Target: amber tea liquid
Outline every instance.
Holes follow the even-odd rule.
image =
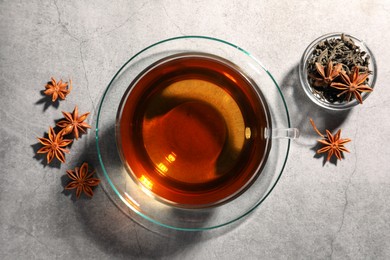
[[[261,93],[253,88],[254,83],[231,63],[218,57],[200,53],[185,53],[166,58],[152,65],[142,73],[130,86],[122,101],[118,115],[117,138],[122,158],[132,178],[159,200],[181,207],[195,208],[213,206],[229,200],[243,192],[256,178],[265,162],[270,145],[269,140],[264,138],[264,129],[270,127],[269,118],[266,105],[261,98]]]

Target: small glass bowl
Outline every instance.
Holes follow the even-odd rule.
[[[345,110],[353,108],[355,106],[360,104],[357,99],[353,99],[349,101],[337,102],[333,103],[327,100],[317,92],[313,88],[310,84],[308,78],[308,73],[307,69],[308,65],[308,61],[316,47],[319,43],[325,40],[329,40],[335,38],[340,38],[342,34],[341,32],[332,33],[326,34],[316,39],[311,43],[309,45],[304,52],[299,65],[299,78],[303,89],[309,98],[316,104],[324,108],[335,111]],[[377,75],[377,68],[374,56],[366,44],[361,40],[351,35],[343,33],[345,36],[353,40],[356,45],[360,47],[361,51],[367,52],[365,53],[370,56],[369,64],[368,68],[371,73],[368,79],[369,80],[368,85],[373,89],[375,84]],[[365,100],[369,96],[370,92],[363,92],[362,95],[362,99]]]

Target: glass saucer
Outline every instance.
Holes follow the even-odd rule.
[[[148,46],[129,59],[114,76],[107,87],[100,101],[96,121],[96,146],[101,169],[98,173],[102,180],[103,187],[110,198],[126,215],[145,226],[152,225],[186,231],[192,231],[212,229],[230,224],[246,216],[259,206],[269,195],[280,178],[287,160],[290,146],[290,138],[283,133],[283,129],[290,129],[290,121],[287,107],[281,91],[269,71],[254,57],[250,53],[239,47],[226,41],[214,38],[202,36],[185,36],[167,39]],[[146,69],[151,65],[167,57],[184,53],[204,53],[222,58],[234,64],[253,81],[267,104],[272,128],[265,131],[265,138],[269,138],[271,144],[267,160],[249,188],[240,195],[225,203],[210,207],[198,208],[185,208],[176,206],[157,199],[141,185],[132,178],[122,162],[120,151],[117,145],[117,116],[121,101],[128,91],[131,83]]]

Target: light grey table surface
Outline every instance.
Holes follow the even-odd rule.
[[[126,259],[141,258],[196,259],[390,259],[390,102],[390,2],[386,0],[338,1],[202,1],[36,1],[1,0],[0,5],[0,244],[0,259]],[[65,163],[59,167],[46,167],[34,156],[37,145],[36,137],[41,136],[61,115],[61,111],[71,111],[77,103],[81,111],[95,111],[105,87],[123,63],[142,48],[162,39],[182,35],[206,35],[224,39],[245,48],[265,64],[280,85],[290,111],[292,125],[301,129],[301,138],[293,142],[287,164],[281,179],[271,195],[254,213],[235,225],[211,231],[186,233],[170,232],[166,235],[150,232],[127,218],[110,200],[102,188],[98,187],[93,198],[75,201],[70,194],[63,192],[66,182],[65,171],[77,165],[83,154],[93,154],[89,137],[95,134],[91,131],[73,145]],[[365,102],[347,113],[330,113],[311,104],[299,86],[297,67],[303,51],[310,42],[321,35],[335,31],[346,32],[365,40],[375,55],[378,67],[378,77],[374,92]],[[307,121],[311,116],[320,124],[336,130],[342,128],[344,137],[349,137],[354,141],[346,146],[352,151],[335,165],[314,157],[313,147],[317,138]],[[73,78],[74,86],[72,93],[57,108],[43,102],[41,92],[51,76],[64,79]]]

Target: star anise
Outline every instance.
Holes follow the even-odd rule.
[[[78,116],[78,107],[76,106],[72,114],[70,112],[66,112],[62,111],[63,116],[64,115],[65,119],[57,123],[57,126],[62,127],[64,132],[64,134],[68,134],[72,132],[73,130],[73,133],[76,139],[80,138],[79,137],[79,131],[86,133],[85,127],[86,128],[91,128],[91,127],[88,123],[84,122],[90,113],[88,112],[80,116]]]
[[[328,152],[327,161],[329,161],[333,154],[340,160],[342,159],[341,153],[344,152],[349,152],[349,150],[344,147],[344,145],[352,140],[348,138],[344,139],[340,138],[341,133],[341,129],[339,129],[335,135],[332,135],[330,131],[326,129],[326,136],[319,132],[313,120],[310,117],[310,121],[314,129],[318,135],[325,139],[321,139],[317,141],[325,146],[318,150],[317,151],[318,154],[326,152]]]
[[[67,82],[62,82],[62,80],[61,79],[58,83],[52,76],[51,78],[51,82],[47,83],[45,87],[46,89],[44,92],[44,94],[48,96],[52,96],[52,102],[55,102],[59,96],[63,101],[70,92],[72,88],[72,82],[70,79],[69,83],[69,87]]]
[[[344,90],[339,94],[337,95],[338,97],[344,94],[347,94],[346,98],[349,102],[353,93],[355,97],[359,102],[361,105],[363,102],[361,94],[363,92],[371,92],[374,90],[368,86],[364,84],[369,75],[369,72],[359,73],[359,69],[358,67],[354,67],[350,75],[347,75],[343,70],[341,73],[341,78],[344,83],[335,82],[331,83],[331,87],[341,90]]]
[[[62,132],[61,132],[57,134],[55,133],[52,127],[50,127],[49,130],[48,134],[48,138],[38,138],[39,142],[44,146],[36,152],[40,154],[47,153],[47,162],[50,163],[54,158],[55,157],[60,161],[64,163],[65,163],[65,158],[64,153],[69,153],[69,150],[64,148],[65,147],[69,145],[72,141],[73,140],[63,139],[63,137]]]
[[[84,162],[81,167],[77,167],[73,170],[68,170],[66,171],[68,176],[72,181],[65,187],[65,191],[66,190],[76,189],[76,195],[77,199],[80,197],[82,190],[87,196],[92,197],[93,195],[93,191],[91,187],[96,186],[100,183],[100,179],[91,177],[95,174],[95,170],[91,171],[93,172],[88,173],[88,163]]]
[[[313,85],[317,87],[330,85],[333,80],[337,77],[338,77],[340,73],[342,70],[342,65],[343,64],[339,63],[334,66],[332,61],[329,61],[329,62],[326,67],[326,71],[325,68],[321,63],[317,62],[315,64],[316,70],[320,76],[321,77],[315,76],[317,75],[309,74],[309,75],[314,81]]]

